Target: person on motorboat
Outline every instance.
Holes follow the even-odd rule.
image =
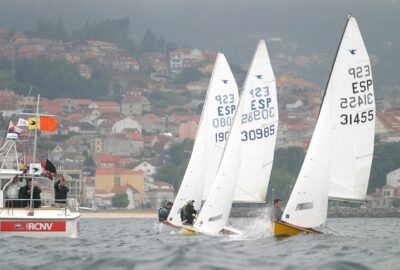
[[[27,207],[30,205],[30,201],[32,188],[32,179],[28,177],[27,181],[27,185],[23,187],[20,188],[18,198],[21,199],[25,199],[21,201],[21,207]],[[33,189],[33,193],[32,197],[33,201],[33,207],[38,209],[41,205],[41,196],[40,198],[41,189],[37,186],[36,185]]]
[[[168,201],[166,205],[164,207],[160,208],[158,214],[159,222],[163,222],[167,220],[169,214],[173,205],[174,204],[170,201]]]
[[[65,185],[65,180],[64,176],[60,176],[62,177],[54,184],[55,198],[55,203],[60,204],[65,204],[66,202],[67,196],[67,192],[68,194],[69,190],[68,186]]]
[[[181,212],[181,219],[183,224],[187,224],[191,225],[194,223],[197,213],[197,212],[194,208],[194,200],[190,200],[182,207]]]
[[[272,222],[276,222],[281,221],[281,219],[283,212],[281,209],[282,205],[282,200],[278,198],[274,200],[274,204],[272,212]]]
[[[17,208],[20,207],[20,201],[18,201],[19,193],[20,188],[26,185],[26,183],[25,178],[21,177],[15,176],[12,181],[8,187],[6,191],[6,195],[7,199],[6,203],[6,207],[13,207]]]

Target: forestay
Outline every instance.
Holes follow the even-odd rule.
[[[241,100],[242,105],[242,109],[240,117],[241,127],[241,141],[242,145],[241,156],[241,163],[234,201],[239,202],[264,202],[266,195],[270,177],[273,162],[276,138],[278,126],[278,108],[276,86],[275,78],[268,53],[265,41],[260,40],[247,75]]]
[[[334,146],[333,151],[332,164],[330,177],[329,196],[331,198],[343,200],[365,200],[372,161],[374,145],[375,123],[375,104],[371,66],[368,54],[355,18],[349,17],[347,24],[337,56],[328,87],[328,91],[332,92],[332,106],[333,114],[332,123],[333,131],[332,142]]]
[[[195,200],[195,208],[200,209],[204,186],[207,179],[214,180],[225,147],[239,98],[237,85],[224,55],[220,52],[217,57],[207,92],[191,157],[179,190],[172,209],[168,218],[168,221],[175,225],[181,225],[180,210],[185,203],[189,200]]]

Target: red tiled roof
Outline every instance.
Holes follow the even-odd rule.
[[[143,139],[142,135],[138,132],[126,132],[127,136],[133,140],[134,141],[143,141]]]

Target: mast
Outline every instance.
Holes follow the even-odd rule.
[[[38,127],[36,126],[35,128],[34,135],[34,141],[33,158],[32,162],[34,165],[36,160],[37,142],[37,133]],[[34,214],[33,213],[32,211],[33,207],[33,193],[34,189],[35,179],[34,175],[32,175],[32,181],[30,199],[30,213]],[[35,118],[36,124],[37,126],[37,123],[39,116],[39,110],[40,94],[38,94],[36,111]]]

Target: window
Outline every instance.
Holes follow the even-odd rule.
[[[114,186],[120,186],[120,176],[114,176]]]

